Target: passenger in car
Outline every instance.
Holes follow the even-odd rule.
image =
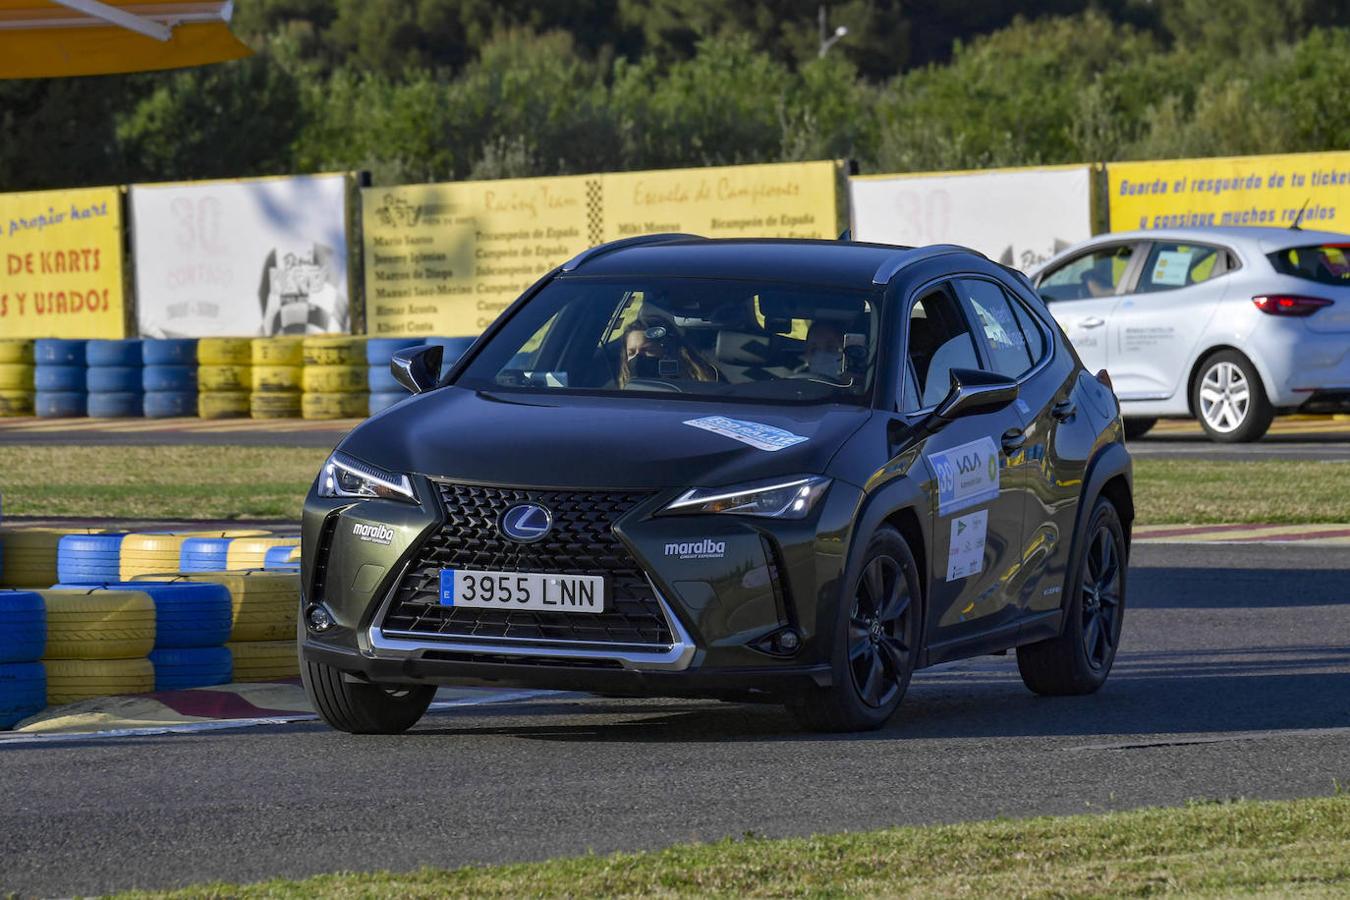
[[[635,379],[656,380],[690,380],[702,382],[714,382],[718,380],[718,373],[715,367],[688,345],[680,329],[674,322],[658,317],[640,317],[625,330],[621,346],[623,355],[620,362],[619,384],[622,388]]]
[[[843,373],[844,329],[832,320],[815,320],[809,329],[805,340],[802,365],[798,372],[806,373],[832,379],[838,379]]]

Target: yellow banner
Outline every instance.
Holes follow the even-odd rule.
[[[655,232],[682,232],[712,237],[836,237],[836,165],[820,162],[656,171],[373,188],[362,190],[367,332],[373,336],[412,335],[475,336],[537,279],[581,250],[610,240]]]
[[[1108,164],[1107,169],[1111,231],[1202,226],[1254,226],[1289,227],[1297,220],[1304,229],[1350,232],[1350,152],[1335,152]]]
[[[116,187],[75,190],[0,194],[0,337],[124,338],[125,334],[120,201]]]

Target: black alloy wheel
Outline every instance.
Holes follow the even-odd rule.
[[[1081,586],[1082,606],[1082,639],[1086,661],[1093,670],[1099,671],[1112,661],[1119,634],[1118,624],[1122,591],[1121,562],[1114,532],[1103,522],[1099,522],[1088,548]]]
[[[882,708],[893,702],[912,666],[911,657],[913,650],[909,643],[907,620],[912,608],[909,586],[899,562],[890,556],[882,555],[871,560],[860,577],[849,622],[848,647],[849,667],[859,698],[871,708]]]

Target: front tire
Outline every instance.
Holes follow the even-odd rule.
[[[904,538],[892,528],[884,527],[871,536],[858,577],[840,605],[832,650],[832,686],[806,694],[788,707],[799,724],[813,731],[844,732],[873,730],[882,726],[896,711],[908,687],[920,648],[922,614],[919,573],[915,558]]]
[[[1019,647],[1017,651],[1018,668],[1025,685],[1033,692],[1048,696],[1082,695],[1095,692],[1104,684],[1111,669],[1119,642],[1125,608],[1127,550],[1123,527],[1116,509],[1107,498],[1100,498],[1094,506],[1081,541],[1082,552],[1066,584],[1065,622],[1059,637]]]
[[[1230,349],[1212,354],[1204,360],[1192,387],[1192,406],[1203,429],[1212,441],[1226,443],[1244,443],[1258,440],[1267,432],[1274,418],[1274,409],[1266,395],[1259,374],[1252,363],[1242,354]]]
[[[324,721],[335,729],[354,734],[397,734],[406,731],[418,722],[429,706],[436,690],[434,686],[420,685],[380,685],[347,680],[339,669],[301,658],[302,682],[315,710]]]

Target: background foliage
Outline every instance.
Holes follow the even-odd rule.
[[[65,80],[0,82],[0,190],[366,168],[382,183],[840,157],[855,157],[865,171],[886,172],[1087,161],[1343,149],[1350,147],[1350,25],[1341,0],[1043,0],[1021,4],[1003,0],[843,0],[829,5],[830,28],[844,23],[851,31],[824,59],[817,58],[817,3],[800,0],[380,0],[239,0],[235,25],[258,55],[235,63],[174,73]]]

